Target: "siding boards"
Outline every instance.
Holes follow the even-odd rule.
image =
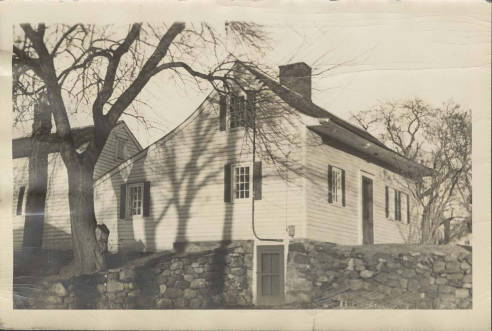
[[[370,173],[373,180],[373,202],[374,236],[375,243],[398,243],[405,242],[407,227],[404,223],[387,220],[385,214],[385,185],[393,185],[398,187],[398,181],[403,181],[401,177],[362,159],[323,143],[320,137],[311,131],[307,129],[306,150],[306,193],[307,235],[309,239],[332,242],[340,244],[361,244],[361,197],[360,193],[361,185],[361,170]],[[342,168],[345,172],[345,188],[346,200],[345,207],[336,206],[328,203],[328,173],[327,169],[329,164]],[[402,218],[406,210],[406,202],[402,196]],[[390,201],[395,198],[390,194]]]

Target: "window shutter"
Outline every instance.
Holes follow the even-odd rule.
[[[406,194],[407,200],[407,224],[409,224],[411,220],[410,219],[410,201],[409,194]]]
[[[227,111],[226,106],[226,96],[224,95],[220,95],[220,131],[222,131],[226,130],[226,115]]]
[[[231,180],[232,180],[231,171],[231,164],[229,163],[224,166],[224,202],[228,203],[232,202],[232,184]]]
[[[261,161],[257,161],[254,165],[253,174],[253,181],[254,199],[257,200],[261,200],[262,198],[262,163]]]
[[[22,213],[23,202],[25,191],[25,186],[21,186],[19,190],[18,196],[17,207],[16,213],[17,215],[21,215]]]
[[[143,204],[143,215],[144,217],[148,217],[150,214],[150,183],[151,182],[147,181],[145,183],[144,181]]]
[[[342,179],[341,177],[342,194],[342,206],[345,206],[346,202],[345,185],[345,170],[342,169],[341,173]]]
[[[389,187],[387,186],[385,186],[385,213],[387,219],[389,216]]]
[[[332,171],[332,167],[330,164],[328,167],[328,202],[331,203],[332,203]]]
[[[122,184],[120,187],[120,219],[124,219],[126,214],[126,184]]]

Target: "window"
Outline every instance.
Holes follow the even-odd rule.
[[[142,215],[143,207],[143,184],[132,184],[128,186],[129,214],[131,216],[137,216]]]
[[[402,192],[398,190],[385,186],[385,210],[387,219],[392,219],[398,221],[402,221],[402,199],[401,201]],[[407,200],[406,213],[407,211],[407,223],[408,221],[408,195],[403,193]]]
[[[345,206],[345,173],[343,169],[330,165],[328,168],[328,184],[329,198],[328,196],[329,203],[340,206]]]
[[[244,97],[241,96],[241,97],[233,95],[231,96],[230,105],[230,128],[244,127],[245,125],[245,101]]]
[[[234,179],[235,199],[245,199],[249,198],[250,194],[250,170],[249,166],[235,166]]]
[[[17,206],[16,215],[22,215],[23,205],[24,196],[25,192],[25,186],[21,186],[19,190],[18,195]]]
[[[124,140],[118,139],[117,142],[116,154],[116,158],[119,160],[123,160],[125,159],[126,149],[126,141]]]

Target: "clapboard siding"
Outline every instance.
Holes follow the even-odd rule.
[[[69,218],[70,214],[68,202],[68,180],[66,168],[59,153],[50,153],[48,157],[48,176],[46,201],[42,243],[44,249],[49,249],[66,250],[71,248],[71,227]],[[14,181],[12,210],[14,221],[14,249],[18,250],[22,248],[24,228],[24,216],[28,179],[28,166],[29,162],[28,158],[25,157],[13,159]],[[94,178],[121,163],[121,160],[116,160],[116,137],[124,139],[128,142],[127,153],[135,154],[141,147],[130,136],[123,123],[117,126],[111,133],[105,146],[96,164]],[[24,197],[23,215],[16,215],[17,202],[21,185],[26,187],[26,192]]]
[[[307,129],[306,148],[306,198],[307,220],[307,235],[309,239],[345,244],[358,244],[362,243],[361,198],[361,176],[365,175],[373,180],[373,201],[374,239],[375,243],[398,243],[406,241],[407,232],[406,217],[406,200],[402,194],[402,211],[403,223],[387,219],[385,213],[385,186],[387,185],[405,192],[409,192],[405,187],[406,181],[401,177],[375,164],[324,143],[318,135]],[[345,170],[346,205],[342,207],[328,203],[328,165],[336,166]],[[416,219],[414,214],[411,219]],[[416,204],[411,202],[411,206]]]
[[[171,247],[174,242],[220,240],[253,239],[251,215],[251,199],[236,200],[232,203],[224,203],[224,166],[233,161],[252,166],[251,147],[243,129],[219,131],[219,113],[217,96],[213,92],[194,114],[171,134],[136,156],[117,171],[103,177],[95,184],[96,200],[96,213],[98,222],[106,224],[110,230],[110,249],[114,251],[128,249],[159,250]],[[275,167],[263,159],[262,200],[255,200],[255,225],[258,236],[265,238],[286,238],[286,225],[295,225],[297,234],[302,236],[304,215],[302,205],[304,201],[302,195],[302,177],[290,170],[288,183],[280,177]],[[119,219],[120,184],[139,182],[150,181],[150,217],[134,219]],[[300,165],[300,160],[295,158],[303,155],[300,150],[294,149],[291,154],[293,164]]]

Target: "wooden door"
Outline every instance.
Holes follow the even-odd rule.
[[[257,247],[257,301],[258,305],[272,305],[281,304],[284,299],[284,247],[281,245],[266,245]]]
[[[362,217],[363,239],[363,244],[374,244],[373,221],[373,183],[372,179],[362,176]]]

